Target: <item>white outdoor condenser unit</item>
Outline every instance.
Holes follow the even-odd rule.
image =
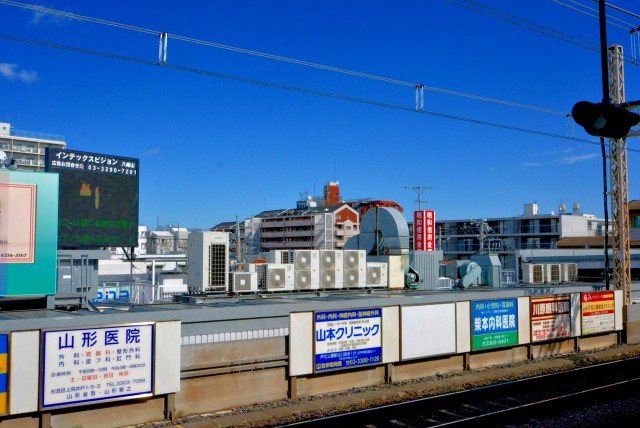
[[[388,268],[387,263],[383,262],[368,262],[366,265],[366,269],[367,273],[366,278],[366,282],[368,287],[380,287],[385,288],[388,286],[387,273]]]
[[[292,259],[291,254],[294,252],[290,250],[272,250],[266,253],[265,257],[268,263],[279,264],[287,264],[292,263]]]
[[[294,289],[299,290],[307,290],[318,289],[320,284],[319,261],[319,250],[294,250],[292,256],[292,260],[294,268]]]
[[[552,284],[557,284],[561,283],[561,271],[560,264],[544,264],[545,276],[545,283]]]
[[[232,281],[231,281],[234,293],[258,292],[258,276],[256,272],[232,272]]]
[[[259,290],[266,291],[289,291],[294,289],[294,270],[292,264],[281,264],[267,263],[265,264],[256,265],[258,272],[258,282]]]
[[[529,284],[544,284],[544,266],[541,264],[522,264],[523,282]]]
[[[343,254],[342,250],[320,250],[320,283],[319,287],[322,289],[335,289],[343,287]]]
[[[562,282],[566,283],[573,282],[577,281],[578,275],[578,268],[577,263],[562,263],[561,266],[561,278]]]
[[[366,250],[344,250],[343,255],[343,288],[361,288],[366,287],[367,283],[366,270]]]

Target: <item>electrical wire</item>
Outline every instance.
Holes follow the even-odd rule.
[[[553,29],[496,9],[484,5],[470,0],[448,0],[450,3],[484,14],[493,18],[497,19],[553,37],[588,49],[595,48],[599,53],[599,45],[587,41]],[[521,23],[515,22],[520,21]]]
[[[160,66],[161,67],[174,70],[247,83],[291,91],[369,105],[442,118],[529,134],[590,144],[599,146],[599,142],[556,134],[548,132],[524,128],[464,117],[429,111],[417,111],[413,108],[396,105],[372,100],[319,91],[305,88],[286,85],[272,82],[253,79],[194,68],[170,64]],[[58,49],[74,52],[146,65],[159,66],[157,62],[149,60],[71,46],[18,37],[4,34],[0,34],[1,39]],[[628,151],[640,151],[627,148]]]
[[[176,40],[229,51],[308,67],[380,81],[392,84],[414,87],[420,86],[425,90],[487,102],[563,116],[568,116],[565,112],[518,103],[456,91],[449,90],[381,76],[321,64],[262,52],[222,44],[178,35],[171,34],[171,38]],[[31,5],[9,0],[0,0],[1,4],[62,16],[69,18],[118,28],[156,36],[165,32],[129,25],[47,8],[41,6]]]
[[[580,6],[588,10],[582,10],[579,8],[562,2],[558,0],[551,0],[552,2],[588,16],[599,20],[598,14],[598,10],[587,6],[580,3],[574,0],[565,0],[569,2]],[[632,24],[622,20],[618,18],[607,15],[608,18],[619,21],[626,25],[626,27],[620,24],[607,20],[608,24],[627,30],[633,29],[637,27]],[[587,11],[595,12],[596,13],[591,13]]]
[[[605,6],[611,8],[620,12],[636,18],[640,18],[640,15],[626,10],[619,7],[611,4],[609,3],[605,3]],[[597,0],[593,0],[597,2],[599,1]]]
[[[599,53],[600,49],[599,45],[587,41],[579,38],[541,25],[527,20],[469,0],[447,0],[451,3],[456,5],[517,26],[560,40],[591,51]],[[640,66],[640,64],[628,55],[624,54],[622,59],[629,64],[636,66]]]

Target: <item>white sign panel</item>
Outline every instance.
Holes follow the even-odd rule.
[[[407,359],[438,355],[456,352],[456,312],[455,303],[445,304],[401,307],[401,359]]]
[[[132,324],[127,325],[43,332],[43,346],[42,409],[46,408],[93,403],[99,401],[134,398],[153,394],[153,324]]]
[[[382,360],[382,342],[381,338],[382,312],[381,308],[369,308],[367,309],[315,312],[315,355],[314,368],[315,372],[319,372],[338,369],[350,368],[373,364],[379,364]]]

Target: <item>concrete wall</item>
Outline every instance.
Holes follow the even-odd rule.
[[[640,343],[640,304],[633,304],[631,305],[625,306],[624,317],[624,331],[625,333],[624,342],[631,344]]]
[[[315,395],[338,391],[347,390],[353,388],[365,387],[377,385],[381,385],[385,383],[385,366],[375,366],[367,368],[350,371],[336,372],[308,377],[301,377],[297,379],[297,393],[298,397]]]
[[[180,390],[175,396],[176,413],[177,417],[206,412],[217,411],[234,407],[239,407],[261,402],[266,402],[287,399],[288,385],[285,367],[273,369],[233,373],[224,375],[206,376],[182,380]]]
[[[555,355],[610,346],[619,343],[622,325],[617,322],[615,330],[584,337],[576,337],[531,343],[530,327],[528,297],[518,297],[519,343],[511,347],[470,352],[470,297],[488,298],[485,292],[456,293],[467,298],[456,303],[454,316],[447,312],[446,322],[455,322],[456,345],[444,355],[423,354],[418,358],[402,361],[400,352],[390,353],[388,348],[400,348],[401,311],[397,305],[382,307],[384,357],[383,364],[317,374],[311,373],[292,378],[289,373],[292,355],[290,342],[300,335],[311,338],[307,332],[313,327],[305,323],[302,333],[282,327],[271,329],[282,317],[276,304],[236,306],[200,307],[184,313],[177,337],[182,342],[171,349],[180,354],[171,359],[177,363],[170,373],[179,374],[179,390],[151,397],[52,410],[48,413],[38,413],[36,403],[19,416],[0,417],[0,427],[34,427],[49,423],[51,427],[91,427],[132,425],[165,419],[166,410],[178,416],[217,411],[259,403],[285,399],[291,396],[308,396],[430,376],[451,373]],[[31,319],[22,323],[23,327],[33,327],[32,331],[21,331],[20,336],[33,333],[34,338],[23,346],[22,352],[15,352],[12,371],[27,354],[36,359],[29,366],[38,366],[40,327],[42,320]],[[56,318],[51,328],[68,328],[72,326],[123,323],[122,315],[87,315],[83,321],[65,314]],[[626,339],[640,341],[640,305],[632,305],[625,310],[624,321],[627,329]],[[176,319],[172,310],[179,305],[168,305],[167,313],[151,312],[130,314],[128,322],[148,320],[151,315],[157,319]],[[329,307],[331,300],[300,302],[301,312],[295,313],[291,318]],[[434,297],[428,305],[415,297],[410,305],[403,301],[400,306],[423,307],[437,315],[437,308],[450,306],[434,304]],[[334,307],[347,308],[364,307],[362,300],[344,300],[334,302]],[[27,397],[37,397],[38,379],[35,373],[32,391]],[[168,349],[159,348],[156,359],[167,355]],[[441,294],[442,303],[454,301],[447,294]],[[313,357],[313,343],[310,351],[302,358]],[[444,352],[434,345],[429,350]],[[391,302],[398,304],[403,298],[399,297]],[[14,339],[12,346],[17,347],[20,343]],[[257,322],[248,320],[252,313]],[[370,303],[380,306],[372,297]],[[435,344],[435,339],[422,335]],[[616,299],[616,310],[620,303]]]

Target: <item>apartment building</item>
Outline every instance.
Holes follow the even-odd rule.
[[[0,150],[4,151],[8,156],[14,158],[20,170],[35,171],[44,171],[45,165],[45,150],[48,146],[62,149],[66,148],[66,143],[62,135],[58,135],[43,133],[17,130],[12,127],[10,123],[0,122]]]
[[[559,240],[568,237],[597,237],[603,235],[604,221],[591,214],[581,213],[579,204],[574,204],[572,212],[568,212],[562,203],[558,211],[547,214],[538,213],[538,204],[525,204],[523,216],[484,219],[480,220],[448,220],[436,221],[437,245],[442,249],[445,260],[457,260],[468,259],[474,254],[482,252],[490,252],[498,255],[504,270],[514,270],[518,268],[517,251],[529,249],[555,249]]]
[[[240,238],[244,256],[251,258],[257,257],[259,253],[277,249],[342,249],[349,238],[358,234],[360,225],[358,212],[346,204],[336,206],[323,207],[298,205],[298,208],[265,211],[253,217],[240,222]],[[210,231],[222,231],[229,232],[235,235],[236,226],[235,222],[225,222],[214,226]],[[233,253],[237,244],[233,241],[232,248]]]

